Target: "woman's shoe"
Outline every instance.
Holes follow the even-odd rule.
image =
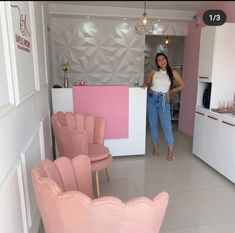
[[[166,159],[169,161],[171,161],[175,159],[176,158],[172,155],[167,155]]]
[[[171,147],[169,148],[168,149],[168,155],[166,157],[167,160],[170,161],[174,160],[175,158],[173,155],[173,148]]]
[[[158,145],[156,144],[154,144],[154,146],[153,155],[160,156],[160,150]]]

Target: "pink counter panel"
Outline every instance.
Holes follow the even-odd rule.
[[[83,114],[88,115],[103,116],[106,120],[105,139],[111,139],[128,138],[128,126],[129,92],[129,86],[73,86],[73,103],[74,111]]]
[[[143,155],[145,154],[146,138],[146,110],[147,94],[147,90],[137,87],[129,87],[128,98],[129,98],[128,105],[128,137],[122,138],[104,139],[104,145],[110,149],[112,156],[122,156]],[[66,111],[74,112],[74,103],[73,92],[72,88],[52,88],[52,97],[53,113],[60,111],[68,112]],[[111,110],[115,110],[114,102],[111,97],[108,103],[112,103]],[[98,98],[98,94],[99,93],[95,92],[95,97]],[[106,86],[106,88],[112,88],[112,86]],[[120,99],[124,96],[119,96]],[[58,154],[58,151],[55,152]],[[92,86],[88,86],[92,88]]]

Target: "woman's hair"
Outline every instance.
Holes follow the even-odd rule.
[[[174,77],[173,76],[172,70],[169,64],[169,62],[167,56],[163,53],[157,53],[156,55],[155,62],[156,64],[158,69],[160,69],[160,67],[157,63],[157,60],[159,56],[162,56],[166,59],[167,63],[166,70],[171,82],[170,89],[173,88]]]

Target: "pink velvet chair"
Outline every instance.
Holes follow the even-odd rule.
[[[84,154],[89,156],[91,160],[91,164],[92,170],[96,172],[96,178],[97,196],[100,197],[99,177],[98,172],[105,169],[108,180],[109,182],[110,180],[108,171],[108,167],[112,161],[112,156],[108,148],[104,146],[104,142],[105,120],[103,117],[99,117],[88,115],[87,116],[76,113],[68,112],[58,112],[52,115],[52,124],[56,142],[59,152],[59,154],[71,158],[79,154]]]
[[[71,160],[65,157],[61,157],[53,162],[49,160],[45,160],[32,170],[32,179],[36,197],[37,204],[41,215],[46,233],[158,233],[162,224],[168,203],[168,194],[164,192],[161,193],[151,200],[145,197],[137,197],[125,203],[117,198],[108,196],[92,200],[91,170],[90,161],[88,157],[84,155],[79,155]]]

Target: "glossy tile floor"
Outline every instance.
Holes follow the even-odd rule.
[[[110,195],[118,197],[124,201],[128,200],[133,197],[144,195],[151,198],[160,192],[165,191],[169,193],[170,199],[165,218],[161,229],[161,233],[235,233],[235,185],[214,170],[192,154],[192,138],[187,136],[179,131],[174,127],[175,145],[174,152],[176,159],[172,161],[167,161],[165,157],[167,149],[162,132],[160,134],[161,157],[152,156],[152,147],[149,133],[147,133],[146,150],[146,155],[122,157],[115,157],[110,168],[111,183],[108,183],[104,172],[100,174],[101,195]],[[41,225],[40,233],[44,232]]]

